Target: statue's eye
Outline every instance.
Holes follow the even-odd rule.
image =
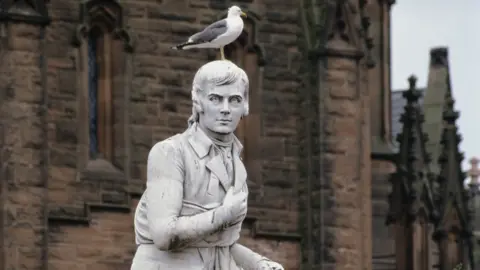
[[[214,95],[213,95],[209,97],[209,100],[213,102],[217,102],[221,100],[220,99],[218,96]]]
[[[239,97],[233,97],[230,99],[231,103],[241,103],[242,99]]]

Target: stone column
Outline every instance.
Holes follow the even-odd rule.
[[[391,6],[394,1],[388,0],[378,0],[374,1],[368,1],[367,7],[367,11],[371,19],[370,33],[372,37],[371,41],[373,45],[371,56],[376,66],[369,70],[368,77],[369,92],[370,96],[371,119],[372,145],[372,152],[379,154],[389,154],[392,150],[390,145],[391,141],[391,73],[391,48],[390,44],[391,37],[390,16]]]
[[[479,166],[479,159],[475,157],[474,157],[470,159],[471,168],[468,172],[468,176],[470,177],[470,185],[473,185],[478,186],[479,184],[480,169]]]
[[[2,87],[2,97],[0,101],[1,144],[1,157],[2,168],[1,175],[3,211],[3,241],[0,245],[3,249],[3,259],[0,263],[0,269],[47,269],[46,261],[47,251],[47,226],[46,219],[47,197],[47,167],[48,161],[46,125],[47,118],[46,81],[46,70],[44,54],[45,44],[44,40],[45,32],[45,27],[49,22],[48,15],[43,1],[10,1],[3,5],[0,16],[3,42],[0,65],[0,79]]]
[[[480,239],[480,211],[476,210],[480,208],[480,196],[478,196],[480,192],[479,189],[480,185],[479,180],[480,172],[479,163],[479,159],[473,156],[470,160],[471,166],[467,173],[470,178],[469,187],[469,206],[468,204],[471,224],[472,234],[473,234],[469,241],[470,246],[473,250],[472,254],[473,256],[473,263],[475,267],[478,267],[480,262],[479,259],[480,259],[478,255],[476,255],[476,250],[478,249],[477,244]]]
[[[320,48],[312,50],[309,59],[313,60],[311,66],[312,78],[317,79],[317,85],[308,89],[311,100],[303,109],[309,108],[311,112],[305,112],[305,116],[310,119],[307,123],[306,134],[310,134],[309,144],[310,150],[306,153],[309,157],[309,174],[304,183],[305,209],[303,214],[306,221],[305,235],[308,245],[304,245],[308,269],[371,269],[371,217],[370,174],[365,172],[370,170],[370,158],[363,153],[370,153],[369,142],[369,132],[364,132],[369,122],[365,119],[367,108],[364,103],[368,98],[368,94],[364,86],[367,67],[362,59],[364,55],[363,43],[355,30],[360,19],[358,6],[348,1],[331,3],[326,10],[327,26],[324,43]]]
[[[6,178],[6,158],[8,154],[7,149],[5,146],[5,132],[4,111],[3,106],[6,95],[5,86],[0,92],[0,210],[1,208],[0,215],[0,267],[4,268],[5,255],[4,226],[6,218],[5,211],[4,212],[5,207],[6,193],[6,181],[1,181]],[[8,80],[9,76],[8,71],[8,64],[4,61],[6,52],[8,50],[6,42],[7,42],[6,36],[5,25],[2,25],[0,29],[0,85],[7,85]]]
[[[371,153],[372,159],[372,170],[371,174],[372,180],[372,222],[373,238],[372,263],[382,265],[394,265],[394,239],[392,239],[389,227],[385,226],[385,220],[388,210],[387,197],[391,187],[388,181],[390,174],[395,171],[395,166],[392,161],[394,151],[393,150],[391,136],[391,71],[390,60],[391,56],[390,35],[390,16],[391,6],[394,1],[390,0],[375,0],[367,2],[366,10],[369,15],[371,23],[369,31],[372,45],[371,56],[376,65],[368,71],[368,77],[369,104],[370,112],[370,125],[372,149]]]

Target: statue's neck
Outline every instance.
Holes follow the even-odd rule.
[[[214,132],[200,124],[199,127],[212,141],[215,144],[219,146],[223,146],[227,147],[232,145],[233,143],[234,137],[233,133],[223,134],[218,133]]]

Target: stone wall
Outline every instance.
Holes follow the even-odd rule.
[[[9,49],[3,56],[1,82],[8,80],[8,87],[2,102],[1,126],[3,130],[2,161],[5,165],[1,171],[7,180],[2,186],[2,199],[6,212],[4,218],[5,269],[47,269],[104,269],[128,269],[134,250],[132,210],[144,187],[147,154],[153,144],[185,129],[191,111],[190,88],[194,73],[200,66],[215,57],[215,52],[201,51],[174,51],[169,48],[216,19],[226,11],[227,4],[217,1],[122,1],[123,27],[128,30],[135,51],[119,49],[113,53],[121,58],[116,60],[111,80],[113,100],[114,124],[114,158],[112,162],[88,160],[88,142],[85,130],[86,119],[85,40],[77,40],[82,33],[79,1],[51,0],[48,5],[51,22],[40,37],[41,27],[12,23],[7,30]],[[258,69],[262,75],[260,108],[252,113],[261,120],[259,132],[260,173],[251,182],[250,210],[241,241],[253,249],[282,263],[289,269],[300,269],[300,254],[298,228],[298,142],[297,121],[299,117],[298,78],[297,74],[300,58],[297,46],[297,13],[299,6],[296,0],[284,1],[263,0],[245,4],[256,32],[256,45],[262,49],[264,62]],[[48,117],[43,113],[42,109],[48,109]],[[128,78],[119,84],[119,78]]]
[[[194,73],[203,64],[215,58],[215,51],[173,51],[171,47],[220,17],[231,3],[214,0],[126,0],[119,6],[112,4],[99,5],[99,12],[90,14],[100,22],[126,31],[112,31],[112,74],[106,83],[112,86],[113,158],[90,161],[88,151],[88,134],[86,37],[83,32],[89,29],[88,17],[82,19],[78,0],[50,0],[48,6],[52,20],[42,36],[41,27],[12,23],[6,33],[9,46],[0,64],[0,81],[10,86],[0,99],[2,108],[2,175],[8,180],[2,185],[0,201],[7,211],[3,216],[5,269],[116,269],[128,269],[135,249],[133,237],[133,210],[145,184],[147,154],[153,144],[185,129],[191,112],[190,88]],[[251,119],[259,125],[244,131],[246,138],[260,138],[251,148],[257,148],[253,173],[249,180],[251,194],[248,213],[241,240],[245,245],[293,270],[305,266],[311,269],[371,269],[372,229],[370,142],[370,106],[366,59],[361,57],[363,44],[354,27],[362,20],[356,0],[340,6],[342,18],[332,17],[331,22],[344,21],[348,29],[327,29],[334,37],[326,44],[328,51],[309,51],[299,45],[303,31],[298,24],[301,1],[295,0],[238,1],[249,14],[249,38],[255,36],[246,51],[257,55],[254,81]],[[305,74],[309,74],[311,80],[305,84]]]
[[[0,75],[3,89],[0,100],[1,110],[0,120],[2,128],[1,162],[2,166],[0,175],[1,181],[2,225],[2,269],[41,269],[43,263],[42,258],[46,257],[46,202],[47,198],[46,158],[46,138],[45,134],[46,120],[46,110],[44,80],[43,42],[42,38],[44,32],[40,26],[21,23],[2,26],[2,48],[0,70]]]
[[[304,71],[309,75],[304,77],[303,83],[308,87],[302,99],[302,119],[304,123],[304,136],[301,141],[302,156],[305,164],[301,171],[301,205],[302,235],[305,239],[302,244],[304,266],[309,269],[371,269],[371,239],[371,181],[369,113],[370,104],[367,71],[369,66],[368,49],[365,45],[366,37],[363,16],[365,1],[325,2],[311,4],[309,11],[318,17],[314,23],[304,23],[304,34],[311,37],[310,47],[305,54]]]
[[[391,135],[391,76],[391,54],[390,19],[394,1],[370,1],[367,7],[368,13],[371,20],[370,31],[374,46],[373,46],[371,55],[376,64],[368,73],[369,79],[368,83],[370,98],[370,128],[372,140],[372,163],[371,170],[372,184],[371,188],[372,194],[372,259],[373,269],[395,269],[395,244],[394,240],[393,229],[386,226],[386,217],[388,213],[388,195],[391,189],[391,185],[389,181],[390,174],[395,171],[395,166],[393,160],[394,150]]]

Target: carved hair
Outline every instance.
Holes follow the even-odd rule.
[[[214,88],[215,86],[228,85],[236,83],[240,83],[243,89],[245,112],[243,116],[247,116],[249,111],[248,97],[249,87],[249,83],[247,75],[244,70],[240,68],[232,62],[227,60],[215,60],[217,61],[212,61],[202,66],[197,72],[194,77],[192,85],[192,99],[193,103],[192,110],[192,114],[188,120],[188,125],[190,126],[199,120],[199,116],[202,111],[202,107],[200,103],[200,95],[205,95],[207,90]]]

